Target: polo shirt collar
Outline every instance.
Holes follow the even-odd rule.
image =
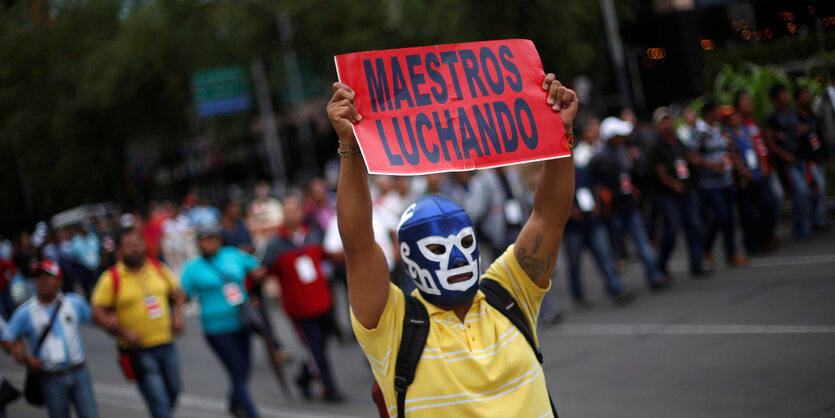
[[[412,295],[420,300],[426,308],[429,316],[437,315],[441,315],[449,313],[452,313],[452,310],[447,310],[437,306],[431,303],[426,301],[417,289],[413,291]],[[485,296],[481,290],[479,289],[473,298],[473,302],[468,312],[472,311],[474,307],[478,305],[482,299],[485,299]]]

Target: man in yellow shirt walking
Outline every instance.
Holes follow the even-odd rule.
[[[146,258],[144,238],[138,229],[127,229],[119,237],[117,251],[121,260],[101,276],[92,294],[93,320],[110,334],[116,337],[120,353],[120,362],[128,379],[135,379],[148,407],[151,416],[155,418],[170,418],[180,389],[179,361],[172,337],[183,330],[183,317],[182,308],[185,298],[171,271],[157,261]]]
[[[550,278],[573,200],[574,169],[571,157],[545,161],[534,199],[533,210],[517,239],[482,275],[477,238],[470,218],[461,207],[447,199],[435,196],[424,197],[405,209],[398,228],[399,250],[407,273],[418,289],[412,294],[428,313],[428,334],[411,384],[398,381],[395,390],[397,356],[403,334],[407,296],[390,282],[385,256],[374,240],[372,224],[372,206],[364,161],[357,147],[352,125],[361,119],[354,106],[354,92],[348,85],[334,83],[334,95],[327,108],[330,120],[339,137],[341,162],[338,192],[338,222],[346,259],[348,288],[353,328],[383,393],[388,414],[393,417],[482,416],[545,417],[555,415],[549,397],[538,353],[530,347],[538,344],[534,330],[531,344],[510,319],[486,302],[485,293],[479,289],[479,279],[491,279],[512,296],[531,329],[535,330],[540,304],[550,285]],[[548,74],[543,81],[544,100],[562,119],[567,137],[552,140],[565,140],[572,136],[578,101],[575,93]],[[398,407],[398,392],[406,400]]]

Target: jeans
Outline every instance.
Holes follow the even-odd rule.
[[[67,375],[41,374],[40,379],[44,402],[50,418],[70,418],[70,402],[74,407],[76,414],[79,418],[94,418],[98,416],[90,375],[86,365]]]
[[[768,241],[774,238],[777,214],[773,196],[767,180],[750,182],[746,187],[742,187],[737,190],[737,199],[740,211],[740,218],[743,234],[743,242],[748,252],[761,250]]]
[[[615,214],[610,222],[611,228],[613,235],[613,242],[617,243],[621,242],[624,232],[628,232],[632,239],[639,256],[642,262],[647,280],[651,283],[657,283],[660,279],[661,274],[658,268],[656,257],[650,244],[644,219],[641,213],[638,209],[634,209],[627,213]]]
[[[137,383],[149,410],[150,414],[153,418],[168,418],[172,416],[177,397],[181,389],[181,382],[179,372],[179,359],[173,343],[169,343],[153,347],[137,350],[137,362],[141,368],[138,372]]]
[[[826,223],[826,209],[825,205],[826,187],[826,178],[824,169],[819,163],[809,168],[809,170],[816,186],[811,190],[810,197],[811,210],[810,211],[810,219],[813,227],[823,227]]]
[[[718,232],[721,230],[723,237],[724,255],[729,259],[736,256],[736,251],[733,206],[734,198],[734,190],[732,186],[720,188],[702,189],[700,191],[703,218],[706,226],[706,233],[704,241],[704,250],[710,252]]]
[[[204,335],[207,341],[226,369],[231,385],[230,402],[229,411],[241,410],[249,417],[257,417],[258,415],[247,386],[247,381],[251,365],[251,334],[247,331],[238,331],[238,332]]]
[[[666,272],[669,259],[675,246],[676,236],[683,221],[686,230],[689,253],[689,265],[691,273],[698,273],[703,271],[702,262],[702,251],[703,245],[702,224],[697,207],[695,193],[691,192],[681,196],[663,195],[656,198],[655,204],[662,216],[664,225],[662,241],[658,259],[658,264],[661,271]]]
[[[326,391],[326,396],[340,396],[340,392],[337,388],[331,372],[331,368],[326,355],[326,347],[329,334],[335,333],[336,327],[332,313],[330,312],[319,317],[307,319],[294,319],[293,322],[298,333],[310,352],[314,364],[308,364],[311,362],[304,362],[297,380],[304,383],[306,385],[317,373]]]
[[[807,181],[805,169],[806,165],[805,161],[799,159],[796,163],[787,167],[787,172],[792,188],[792,234],[794,238],[807,238],[811,236],[811,230],[809,222],[809,207],[811,191]]]
[[[580,260],[583,247],[587,246],[591,251],[602,276],[607,293],[611,296],[616,296],[622,293],[624,288],[621,279],[616,270],[614,262],[614,255],[607,232],[603,225],[598,222],[588,222],[576,223],[572,222],[565,226],[563,238],[568,257],[569,267],[569,283],[572,296],[575,300],[581,300],[585,298],[585,293],[581,281]]]

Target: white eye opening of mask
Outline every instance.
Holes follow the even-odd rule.
[[[431,236],[423,238],[417,241],[418,249],[427,260],[439,263],[435,274],[441,287],[448,290],[459,291],[464,291],[468,289],[478,280],[479,268],[479,261],[474,254],[477,249],[473,227],[464,227],[455,235],[450,235],[446,237],[438,236]],[[463,261],[465,265],[450,268],[451,256],[459,252],[463,258],[457,261]],[[438,251],[442,248],[443,252]]]

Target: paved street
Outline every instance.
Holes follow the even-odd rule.
[[[750,268],[726,269],[721,266],[711,279],[692,280],[685,274],[681,239],[673,268],[677,284],[660,295],[644,291],[633,305],[615,309],[604,297],[596,271],[586,259],[586,282],[596,306],[592,311],[575,312],[569,305],[562,261],[550,296],[566,311],[566,321],[540,330],[547,379],[561,417],[835,417],[835,232],[826,232],[805,243],[789,243],[767,257],[753,259]],[[364,358],[355,343],[331,346],[337,377],[350,401],[336,405],[285,399],[271,374],[260,346],[255,351],[255,371],[250,383],[263,417],[340,416],[368,417],[376,414],[368,392],[373,381]],[[177,342],[185,383],[177,417],[225,417],[227,381],[222,369],[202,338],[196,316],[189,317],[187,334]],[[102,417],[144,417],[146,412],[135,388],[124,380],[116,366],[113,344],[102,332],[89,328],[84,335]],[[281,336],[300,359],[303,352],[283,316],[279,318]],[[0,361],[0,372],[19,385],[23,371],[5,356]],[[46,415],[18,400],[9,410],[10,417],[38,417]],[[645,288],[638,263],[628,264],[624,278],[630,286]],[[297,364],[288,366],[288,375],[294,375]]]

